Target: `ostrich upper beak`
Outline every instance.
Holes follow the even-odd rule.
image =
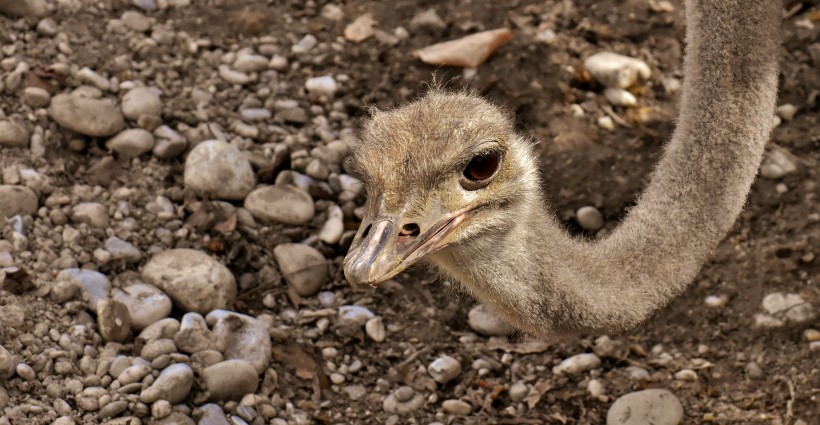
[[[419,231],[417,235],[404,235],[401,231],[402,226],[396,224],[405,222],[402,214],[391,216],[381,213],[375,220],[363,222],[344,261],[344,272],[347,279],[351,284],[377,286],[400,273],[426,255],[445,247],[448,243],[446,237],[468,217],[469,208],[450,213],[433,212],[417,223]],[[442,209],[432,209],[437,212]]]

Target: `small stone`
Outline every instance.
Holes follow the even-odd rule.
[[[169,297],[153,285],[142,283],[135,283],[122,289],[118,288],[113,291],[113,298],[121,302],[127,307],[131,321],[132,327],[137,330],[141,330],[154,323],[167,317],[171,313],[172,307],[172,302]]]
[[[585,230],[594,232],[601,229],[605,223],[602,215],[598,209],[592,206],[585,206],[578,209],[576,213],[577,220],[580,226]]]
[[[250,192],[245,199],[244,206],[254,217],[261,220],[270,221],[293,225],[307,224],[313,217],[315,213],[315,207],[311,196],[303,190],[293,186],[264,186]]]
[[[793,155],[784,149],[780,148],[774,148],[765,153],[760,169],[760,174],[764,177],[770,179],[779,179],[785,176],[793,173],[797,171],[796,160]]]
[[[711,295],[704,298],[704,302],[708,307],[713,308],[722,308],[727,304],[729,300],[727,296],[723,295],[717,296],[719,295]]]
[[[58,28],[56,22],[51,18],[44,18],[37,23],[36,29],[39,34],[46,36],[51,37],[55,36],[58,32]]]
[[[0,1],[0,13],[6,13],[11,15],[26,16],[42,16],[46,11],[46,2],[43,0],[7,0],[3,1]]]
[[[752,379],[763,379],[764,375],[763,369],[755,362],[750,362],[746,365],[745,369],[747,376]]]
[[[410,387],[405,386],[397,389],[387,396],[383,403],[383,410],[388,413],[393,413],[404,414],[412,412],[419,409],[424,405],[425,399],[423,395],[417,393]]]
[[[784,321],[766,314],[758,314],[760,313],[754,315],[754,327],[759,328],[770,329],[782,327],[786,324]]]
[[[778,116],[785,121],[792,121],[796,115],[798,110],[797,106],[790,104],[783,104],[776,107],[775,111]]]
[[[130,90],[123,96],[121,107],[124,116],[131,121],[137,121],[139,117],[144,115],[161,116],[162,114],[163,104],[157,89],[146,87],[138,87]]]
[[[284,121],[288,123],[303,124],[307,123],[309,118],[306,111],[300,107],[294,107],[290,108],[287,108],[277,111],[276,116],[279,119]]]
[[[311,34],[307,34],[295,44],[292,47],[292,52],[296,54],[302,54],[307,52],[317,45],[318,41],[315,36]]]
[[[217,348],[221,351],[226,348],[217,342],[208,326],[204,317],[198,313],[191,312],[185,314],[182,318],[179,330],[173,337],[173,339],[180,351],[191,354],[206,350],[213,348]]]
[[[129,313],[127,307],[119,301],[108,299],[103,299],[97,303],[96,307],[97,311],[97,322],[99,329],[101,335],[105,341],[114,342],[122,342],[131,334],[131,326]]]
[[[597,121],[598,125],[603,128],[609,131],[614,131],[616,127],[614,121],[611,117],[607,116],[601,116]]]
[[[154,136],[147,130],[139,128],[125,130],[121,132],[107,142],[106,146],[111,150],[117,153],[120,158],[129,159],[137,157],[149,152],[154,148],[156,142]]]
[[[273,250],[275,259],[287,283],[301,296],[305,297],[315,295],[328,279],[328,263],[324,256],[317,250],[307,245],[287,243],[278,245]]]
[[[42,88],[38,87],[26,87],[23,91],[22,98],[25,104],[35,108],[43,108],[48,106],[51,100],[51,96],[49,92]]]
[[[475,68],[483,63],[500,47],[505,44],[513,38],[513,32],[507,28],[499,28],[499,29],[484,31],[465,36],[458,39],[442,42],[414,51],[413,56],[419,58],[422,62],[433,65],[457,66],[467,68]]]
[[[512,326],[498,315],[494,310],[482,304],[478,304],[471,309],[468,315],[468,323],[473,330],[481,334],[489,336],[504,336],[510,334],[513,330]]]
[[[363,41],[372,36],[378,23],[373,17],[373,14],[368,12],[362,15],[346,26],[343,32],[344,37],[351,42],[358,43]]]
[[[224,355],[226,359],[231,360],[237,359],[246,361],[252,365],[259,375],[267,369],[271,359],[271,342],[267,326],[256,318],[244,314],[223,310],[214,310],[206,316],[206,322],[212,326],[214,336],[224,344]]]
[[[226,65],[219,65],[218,72],[221,78],[228,82],[232,84],[241,85],[249,84],[252,80],[248,74],[232,69]]]
[[[25,148],[29,146],[29,139],[30,141],[29,131],[22,125],[14,121],[6,120],[2,120],[0,123],[0,146],[16,148]]]
[[[246,51],[238,53],[236,59],[233,64],[233,69],[242,72],[258,72],[267,68],[268,64],[268,59],[264,56],[253,54]]]
[[[148,361],[152,361],[164,355],[177,353],[177,349],[172,339],[157,339],[148,342],[143,346],[139,356]]]
[[[216,140],[209,140],[199,144],[189,153],[185,163],[184,180],[186,186],[213,199],[232,200],[243,200],[257,183],[249,160],[243,153],[230,144]]]
[[[425,31],[437,33],[446,29],[448,24],[439,16],[435,9],[432,8],[416,14],[411,20],[408,25],[409,28],[414,31]]]
[[[167,318],[156,322],[143,329],[140,333],[138,337],[147,342],[150,341],[160,339],[172,339],[176,333],[180,330],[180,322],[173,318]]]
[[[631,107],[637,105],[637,98],[633,94],[628,91],[621,88],[613,87],[607,87],[603,93],[608,102],[614,106]]]
[[[223,410],[219,405],[213,403],[209,403],[200,407],[202,415],[197,425],[231,425],[226,416]]]
[[[820,341],[820,331],[819,331],[815,329],[808,329],[804,331],[804,335],[807,341],[809,342],[813,342]],[[0,370],[2,370],[1,367]]]
[[[216,309],[224,309],[232,305],[236,295],[236,284],[235,279],[231,271],[208,255],[200,251],[189,249],[173,249],[156,253],[143,269],[142,276],[148,281],[170,296],[176,306],[186,312],[194,311],[204,314]]]
[[[142,258],[142,252],[132,244],[121,239],[115,236],[110,236],[105,243],[105,250],[109,252],[113,260],[121,260],[127,263],[132,263],[139,262]]]
[[[320,14],[323,18],[334,21],[341,21],[344,17],[344,13],[343,9],[339,6],[331,3],[329,3],[322,7]]]
[[[608,410],[606,422],[607,425],[644,425],[648,424],[659,425],[678,425],[683,420],[683,408],[679,400],[669,391],[662,389],[648,389],[627,394],[618,398]]]
[[[674,374],[675,379],[682,381],[686,381],[690,382],[698,380],[698,376],[696,372],[691,369],[682,369]]]
[[[599,367],[601,364],[601,359],[596,355],[592,353],[584,353],[572,356],[564,360],[558,365],[553,368],[553,373],[560,375],[562,374],[569,375],[577,374],[592,369]]]
[[[188,145],[188,141],[184,137],[174,130],[167,126],[163,125],[158,127],[154,131],[154,135],[157,141],[153,150],[152,151],[157,158],[168,160],[175,158],[184,152]]]
[[[194,377],[193,370],[187,365],[183,363],[178,363],[168,367],[163,370],[151,386],[141,392],[140,397],[140,401],[144,403],[149,404],[159,400],[165,400],[172,404],[178,404],[185,400],[190,392],[194,381]]]
[[[444,411],[451,414],[460,415],[468,415],[472,411],[472,407],[469,403],[459,400],[450,399],[452,400],[445,400],[442,405]]]
[[[0,220],[20,215],[32,215],[37,212],[39,205],[38,196],[34,191],[25,186],[11,185],[0,185],[0,198],[3,202],[0,202]]]
[[[286,57],[279,55],[273,55],[268,63],[268,67],[274,70],[279,71],[285,71],[288,67],[289,63]]]
[[[341,239],[344,232],[344,215],[342,209],[337,205],[333,204],[328,209],[328,218],[322,227],[318,235],[318,239],[330,245],[338,243]]]
[[[365,322],[365,330],[368,337],[372,340],[376,342],[383,342],[386,338],[386,330],[383,321],[382,317],[374,317]]]
[[[353,385],[342,388],[343,390],[348,396],[351,400],[355,401],[360,399],[365,396],[367,392],[366,388],[362,385]]]
[[[600,52],[591,56],[584,61],[584,67],[598,82],[607,87],[626,89],[638,82],[647,79],[651,77],[651,70],[647,64],[641,60],[610,52]]]
[[[309,93],[316,96],[324,96],[328,98],[332,98],[338,89],[337,83],[333,77],[329,75],[310,78],[306,81],[305,86]]]
[[[243,360],[226,360],[203,369],[201,377],[204,388],[209,394],[209,400],[213,401],[234,400],[240,400],[244,395],[254,393],[258,385],[259,379],[255,368],[249,363]]]
[[[0,382],[4,381],[12,376],[15,372],[15,366],[16,368],[15,360],[11,353],[0,344]]]
[[[524,398],[529,394],[529,389],[525,383],[518,382],[510,386],[508,393],[512,401],[516,402],[520,402],[524,400]]]
[[[95,137],[109,137],[121,131],[125,126],[124,118],[118,107],[111,101],[67,94],[59,94],[52,99],[49,109],[50,116],[62,126],[68,129],[84,135]]]
[[[152,369],[151,366],[145,363],[138,363],[127,368],[117,375],[117,381],[122,385],[128,385],[132,383],[139,382],[146,376],[151,373]]]
[[[360,327],[366,324],[366,322],[376,317],[375,314],[369,309],[365,307],[357,305],[346,305],[339,308],[339,321],[349,323],[357,327]]]
[[[443,385],[448,383],[457,377],[461,372],[461,365],[459,361],[452,357],[444,355],[431,362],[427,369],[431,377],[437,382]]]
[[[588,382],[587,386],[587,390],[592,397],[597,398],[602,397],[605,393],[605,387],[598,379],[593,379]]]
[[[104,275],[96,271],[90,270],[72,268],[63,270],[56,277],[56,282],[66,282],[75,287],[79,288],[83,293],[83,297],[92,311],[97,311],[97,304],[102,300],[108,298],[111,290],[111,284],[108,278]]]
[[[95,202],[83,202],[74,206],[71,215],[71,220],[76,223],[84,223],[96,228],[103,229],[109,226],[109,217],[107,208],[103,205]]]
[[[121,21],[130,29],[137,32],[146,32],[151,28],[152,24],[151,19],[147,17],[143,14],[139,12],[135,11],[125,11],[121,16]]]
[[[802,298],[799,294],[786,294],[779,292],[775,292],[765,296],[762,302],[763,307],[769,315],[780,319],[784,319],[789,322],[797,324],[808,322],[815,317],[815,312],[813,306]]]

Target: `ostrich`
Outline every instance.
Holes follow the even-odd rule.
[[[610,236],[592,241],[573,238],[561,227],[542,194],[539,170],[531,142],[515,132],[510,117],[496,106],[473,95],[432,90],[421,99],[390,111],[376,111],[363,128],[350,160],[351,168],[360,176],[367,191],[366,213],[344,262],[344,272],[351,285],[379,285],[418,261],[430,264],[462,284],[479,301],[490,306],[520,330],[551,340],[584,333],[620,332],[638,325],[684,290],[731,227],[742,209],[769,137],[777,91],[780,7],[779,0],[686,0],[687,27],[683,90],[677,127],[638,202]]]

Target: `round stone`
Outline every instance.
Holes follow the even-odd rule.
[[[315,295],[328,279],[328,262],[319,251],[307,245],[288,243],[278,245],[274,249],[274,256],[286,281],[299,295],[305,297]]]
[[[445,355],[443,355],[432,362],[427,369],[431,377],[437,382],[441,384],[446,384],[456,378],[461,372],[461,365],[459,361],[452,357]]]
[[[646,424],[663,425],[677,425],[683,420],[683,409],[679,400],[670,392],[664,389],[648,389],[627,394],[617,399],[609,409],[606,420],[606,425],[642,425]]]
[[[96,228],[102,229],[107,227],[109,222],[109,217],[107,208],[102,204],[94,202],[82,202],[73,207],[71,217],[72,221],[76,223],[84,223]]]
[[[388,413],[406,414],[417,410],[423,406],[425,398],[422,394],[417,393],[410,387],[400,387],[386,397],[383,403],[383,410]]]
[[[497,313],[490,308],[482,304],[478,304],[472,308],[468,314],[468,323],[472,329],[481,334],[489,336],[503,336],[513,332],[512,326],[498,315]]]
[[[244,207],[257,219],[295,225],[306,224],[312,219],[315,213],[315,209],[313,201],[309,194],[303,190],[292,186],[265,186],[252,191],[245,200]]]
[[[451,399],[453,400],[447,400],[443,402],[442,407],[446,412],[457,415],[467,415],[472,411],[472,407],[469,403],[459,400]]]
[[[602,215],[598,209],[592,206],[584,206],[577,210],[576,215],[578,223],[584,230],[591,231],[596,231],[601,229],[605,223]]]
[[[117,153],[120,158],[128,159],[140,156],[151,151],[155,145],[155,138],[149,131],[139,128],[124,130],[118,134],[107,142],[107,148]]]
[[[259,379],[256,370],[249,362],[242,360],[227,360],[210,366],[204,369],[201,374],[202,381],[204,388],[209,394],[209,399],[213,401],[232,400],[237,400],[245,395],[255,392],[258,385]]]
[[[0,146],[19,148],[24,148],[29,146],[29,132],[24,126],[16,122],[7,120],[0,121]]]
[[[177,307],[186,312],[194,311],[204,314],[216,309],[228,308],[233,302],[236,295],[236,284],[234,276],[229,269],[208,255],[200,251],[189,249],[172,249],[156,253],[143,269],[142,275],[148,282],[153,284],[171,297]]]
[[[163,107],[163,104],[156,89],[145,87],[138,87],[128,91],[123,97],[121,105],[123,115],[128,119],[134,121],[138,120],[140,116],[146,115],[157,116],[161,116]]]
[[[553,373],[557,375],[565,374],[570,375],[580,373],[600,366],[601,360],[598,356],[592,353],[584,353],[572,356],[564,360],[558,365],[553,368]]]
[[[256,318],[246,315],[224,310],[215,310],[208,314],[205,319],[213,327],[213,335],[223,343],[225,348],[223,351],[226,359],[234,359],[245,360],[253,366],[259,375],[266,370],[271,359],[271,342],[267,326]]]
[[[46,107],[50,103],[51,97],[50,93],[44,89],[39,87],[35,87],[26,87],[23,91],[23,101],[30,106],[37,108],[41,108]]]
[[[227,143],[216,140],[209,140],[199,144],[189,153],[185,163],[184,180],[186,186],[213,199],[232,200],[243,200],[253,188],[256,182],[250,162],[244,154],[235,147]]]
[[[83,97],[67,94],[59,94],[52,99],[49,109],[50,116],[63,127],[81,134],[94,137],[109,137],[121,131],[125,126],[123,115],[113,102],[106,100]]]
[[[24,215],[31,215],[36,213],[38,208],[38,198],[35,192],[27,187],[16,185],[0,185],[0,198],[3,202],[0,202],[0,219],[12,217],[19,214]]]
[[[194,381],[194,377],[193,370],[187,365],[183,363],[177,363],[164,369],[154,383],[140,394],[140,401],[147,404],[160,400],[165,400],[172,404],[177,404],[185,400],[190,392]]]
[[[137,330],[141,330],[154,323],[167,317],[171,313],[172,307],[172,301],[168,296],[153,285],[142,283],[136,283],[122,289],[118,288],[113,291],[113,299],[120,301],[127,307],[130,316],[132,327]]]

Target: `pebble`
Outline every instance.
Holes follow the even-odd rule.
[[[182,248],[162,251],[154,255],[143,268],[142,275],[148,282],[153,284],[169,296],[178,308],[186,312],[197,312],[205,314],[213,310],[229,308],[233,304],[236,294],[236,281],[231,271],[208,255],[200,251]]]
[[[119,158],[128,159],[138,157],[151,151],[155,145],[155,139],[151,132],[140,128],[126,129],[109,140],[106,144],[107,148],[117,153]]]
[[[793,155],[782,149],[775,148],[767,151],[764,156],[760,169],[760,174],[764,177],[770,179],[779,179],[789,174],[791,174],[797,171],[797,167]]]
[[[27,87],[23,90],[22,97],[24,103],[32,107],[37,108],[44,108],[49,105],[51,100],[51,96],[49,92],[42,88],[38,87]]]
[[[362,385],[353,385],[349,386],[343,387],[343,391],[347,394],[350,399],[355,401],[360,399],[367,394],[367,389]]]
[[[319,232],[318,239],[330,245],[336,244],[340,241],[345,229],[344,226],[344,216],[343,212],[339,206],[333,204],[328,209],[328,218]]]
[[[651,69],[644,61],[626,56],[610,52],[600,52],[591,56],[584,61],[584,67],[598,82],[607,87],[611,87],[624,89],[628,88],[641,80],[645,80],[651,77]]]
[[[116,288],[113,292],[113,299],[120,301],[127,307],[131,321],[132,327],[137,330],[142,330],[150,325],[168,317],[172,309],[172,302],[170,298],[156,287],[152,285],[144,283],[135,283],[122,289]]]
[[[223,410],[219,405],[213,403],[209,403],[200,407],[202,414],[197,425],[231,425],[226,416]]]
[[[431,362],[427,369],[429,375],[437,382],[443,385],[448,383],[457,377],[461,372],[461,365],[459,361],[452,357],[444,355]]]
[[[676,425],[682,422],[683,416],[683,408],[679,400],[670,391],[663,389],[648,389],[627,394],[618,398],[607,411],[606,425],[644,425],[648,424],[659,425]]]
[[[44,18],[39,21],[36,27],[37,32],[45,36],[52,37],[58,33],[58,28],[56,22],[51,18]]]
[[[489,336],[505,336],[515,331],[510,324],[503,319],[492,309],[482,304],[477,304],[468,312],[468,323],[473,330],[481,334]]]
[[[152,361],[164,355],[176,353],[178,349],[172,339],[157,339],[148,342],[143,346],[139,356],[148,361]]]
[[[692,382],[698,380],[698,375],[694,370],[686,368],[688,369],[682,369],[674,374],[675,379],[682,381]]]
[[[729,299],[726,295],[708,295],[704,300],[705,305],[711,308],[722,308],[728,303]]]
[[[141,331],[138,337],[147,342],[158,339],[171,339],[180,329],[180,323],[177,319],[171,318],[166,318],[152,324]]]
[[[374,317],[365,322],[365,330],[368,337],[375,342],[383,342],[386,338],[386,331],[382,317]]]
[[[273,251],[275,259],[284,278],[290,287],[294,289],[299,295],[305,297],[315,295],[328,280],[329,276],[328,269],[328,263],[324,256],[316,249],[304,244],[285,243],[276,246]]]
[[[202,370],[201,375],[203,389],[209,393],[209,400],[213,401],[234,400],[239,400],[245,395],[255,392],[259,381],[256,370],[249,362],[242,360],[227,360],[212,365]]]
[[[293,186],[264,186],[254,190],[245,198],[244,207],[257,219],[295,225],[307,224],[315,215],[315,207],[311,196],[303,190]]]
[[[0,197],[3,201],[0,204],[0,219],[9,218],[18,215],[32,215],[37,212],[39,205],[38,196],[34,191],[25,186],[11,185],[0,185]]]
[[[497,49],[511,40],[515,34],[508,28],[498,28],[498,29],[476,32],[460,38],[439,43],[415,51],[411,54],[426,64],[435,65],[456,66],[466,68],[476,68],[487,60]]]
[[[637,98],[633,94],[628,91],[621,88],[613,87],[608,87],[603,91],[604,96],[608,102],[614,106],[630,107],[638,105]]]
[[[357,327],[360,327],[366,324],[366,322],[376,317],[375,314],[369,309],[363,306],[355,305],[344,305],[339,308],[339,321],[349,323]]]
[[[423,406],[425,402],[424,396],[415,392],[410,386],[403,386],[390,393],[385,399],[383,403],[383,410],[388,413],[406,414],[417,410]]]
[[[764,377],[764,372],[760,365],[755,362],[749,362],[745,367],[745,371],[748,377],[752,379],[760,379]]]
[[[144,377],[151,373],[152,369],[151,366],[145,363],[138,363],[127,368],[117,375],[117,381],[122,385],[128,385],[136,382],[140,382]]]
[[[515,402],[519,402],[523,401],[525,397],[529,394],[529,389],[527,385],[521,382],[516,382],[515,384],[511,385],[508,391],[510,398]]]
[[[115,300],[107,298],[99,301],[96,305],[97,317],[97,322],[100,334],[105,341],[114,342],[123,342],[131,334],[131,325],[129,313],[127,307],[120,302]]]
[[[305,83],[305,87],[309,93],[315,96],[323,96],[329,98],[333,97],[338,89],[338,85],[334,78],[329,75],[324,75],[326,76],[315,77],[307,79]]]
[[[125,126],[124,118],[117,105],[108,100],[97,99],[67,94],[60,94],[52,98],[49,110],[50,116],[63,127],[81,134],[94,137],[109,137],[123,130]]]
[[[159,400],[165,400],[172,404],[180,403],[186,399],[191,390],[194,380],[193,370],[186,364],[182,363],[178,363],[167,367],[160,374],[151,386],[141,392],[140,397],[140,401],[144,403],[149,404]]]
[[[103,229],[108,227],[109,221],[109,216],[107,208],[102,204],[94,202],[83,202],[74,206],[71,213],[71,220],[76,223],[84,223],[96,228]]]
[[[600,127],[605,129],[609,131],[614,131],[616,127],[614,121],[611,117],[607,116],[601,116],[597,121],[597,122]]]
[[[442,405],[445,412],[457,415],[468,415],[472,411],[472,407],[469,403],[459,400],[452,399],[450,400],[445,400]]]
[[[819,331],[815,329],[808,329],[804,331],[804,336],[807,341],[811,343],[811,342],[815,342],[820,341],[820,331]],[[0,368],[1,371],[3,369],[1,368]]]
[[[256,183],[255,175],[252,169],[250,162],[244,154],[231,144],[217,140],[208,140],[199,144],[190,151],[185,162],[184,181],[186,186],[213,199],[230,200],[242,200],[250,193]]]
[[[416,14],[410,21],[408,25],[409,28],[414,31],[419,31],[421,30],[431,32],[437,32],[445,30],[447,26],[446,22],[439,16],[435,9],[432,8]]]
[[[602,397],[605,393],[605,388],[603,384],[599,380],[595,379],[591,379],[587,385],[587,390],[592,397],[597,398]]]
[[[96,271],[73,268],[62,270],[56,277],[55,282],[67,282],[82,291],[84,299],[92,311],[97,311],[97,304],[102,300],[108,298],[111,291],[111,284],[108,278],[104,275]]]
[[[785,121],[792,121],[796,115],[798,111],[797,106],[790,104],[783,104],[776,107],[775,111],[778,116]]]
[[[235,312],[223,310],[215,310],[206,315],[206,322],[212,327],[214,336],[224,343],[224,357],[229,360],[237,359],[246,361],[252,365],[259,375],[266,370],[271,359],[271,342],[267,326],[256,318]]]
[[[110,236],[105,242],[104,246],[106,251],[110,253],[113,260],[121,260],[127,263],[132,263],[139,262],[142,258],[142,251],[130,243],[123,240],[115,236]]]
[[[217,341],[208,326],[204,317],[198,313],[188,312],[182,318],[178,331],[174,334],[173,339],[180,351],[191,354],[214,348],[218,348],[220,352],[226,348]]]
[[[815,317],[815,312],[813,306],[802,298],[799,294],[775,292],[765,296],[762,302],[762,306],[767,313],[779,319],[784,319],[789,322],[797,324],[808,322]]]
[[[5,380],[11,377],[15,372],[15,360],[11,353],[0,344],[0,382]]]
[[[268,59],[264,56],[251,53],[247,51],[243,51],[237,54],[237,57],[232,66],[236,70],[242,72],[257,72],[262,71],[268,67]]]
[[[152,24],[151,19],[147,17],[143,14],[139,12],[135,11],[125,11],[120,18],[125,25],[127,27],[134,31],[139,32],[146,32],[151,28]]]
[[[162,115],[163,104],[157,89],[146,87],[138,87],[130,90],[123,96],[121,106],[123,115],[128,119],[132,121],[136,121],[142,116],[146,115],[158,117]]]
[[[22,125],[14,121],[6,120],[2,120],[0,123],[0,146],[16,148],[25,148],[29,146],[29,131]]]
[[[293,45],[291,51],[296,54],[302,54],[307,52],[318,44],[316,37],[311,34],[307,34],[301,39]]]
[[[579,224],[584,230],[591,231],[596,231],[601,229],[605,223],[602,215],[598,209],[592,206],[585,206],[578,209],[576,213],[577,220]]]
[[[599,367],[601,364],[601,359],[596,355],[592,353],[582,353],[570,357],[564,360],[558,365],[553,368],[553,373],[560,375],[571,375],[576,374]]]
[[[154,156],[160,159],[168,160],[173,159],[182,154],[188,146],[188,141],[181,135],[169,127],[164,125],[157,127],[154,131],[154,135],[156,139],[156,143],[152,151]]]
[[[226,81],[232,84],[240,85],[244,85],[249,83],[252,81],[251,77],[247,74],[243,72],[232,69],[226,65],[220,65],[218,69],[219,76]]]

